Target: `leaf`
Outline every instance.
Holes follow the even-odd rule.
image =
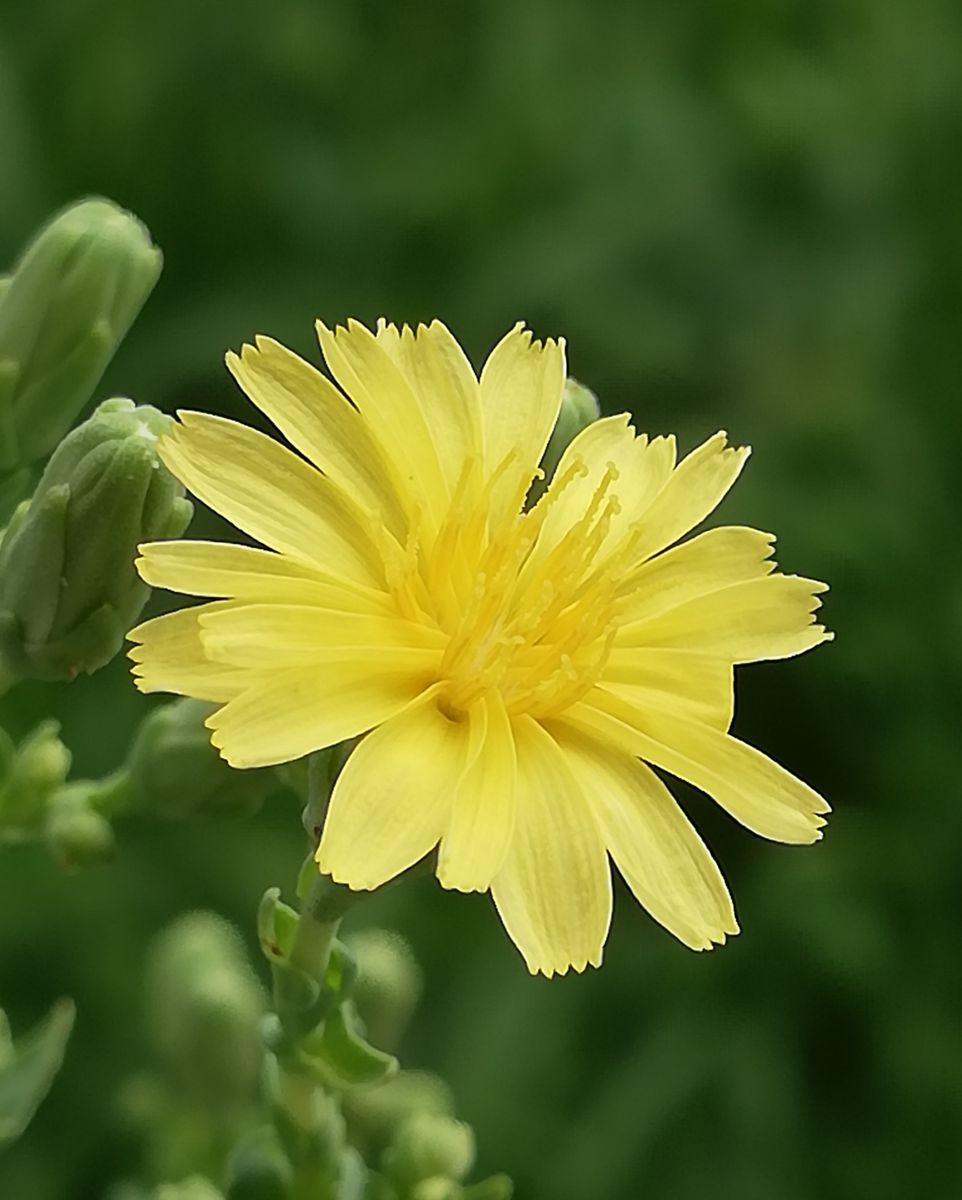
[[[27,1126],[50,1087],[61,1065],[75,1018],[75,1007],[72,1001],[64,999],[58,1002],[44,1020],[29,1033],[14,1044],[0,1060],[0,1147],[16,1140]]]
[[[340,1087],[373,1086],[384,1082],[398,1071],[398,1063],[396,1058],[371,1046],[360,1033],[354,1008],[350,1001],[345,1001],[329,1014],[321,1030],[303,1041],[302,1048],[305,1060]]]

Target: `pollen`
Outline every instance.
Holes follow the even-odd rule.
[[[594,570],[597,553],[605,541],[612,516],[621,510],[612,486],[619,476],[616,466],[609,464],[582,518],[570,529],[558,545],[539,557],[539,535],[548,513],[571,481],[587,474],[585,463],[578,458],[532,510],[521,510],[490,529],[481,521],[464,520],[464,513],[452,513],[452,523],[480,534],[463,552],[475,563],[466,591],[447,615],[452,618],[444,630],[450,639],[441,664],[442,696],[449,712],[464,713],[496,688],[509,714],[548,717],[566,709],[589,690],[601,675],[613,642],[617,573]],[[452,540],[443,530],[437,544],[446,558],[451,552]],[[443,566],[435,560],[427,565],[427,575],[436,578]],[[479,504],[486,506],[489,498],[482,496]]]

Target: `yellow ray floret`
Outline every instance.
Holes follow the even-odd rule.
[[[695,785],[760,836],[794,844],[818,840],[829,806],[807,785],[731,734],[736,664],[799,654],[832,636],[814,618],[825,584],[777,572],[771,535],[745,527],[720,527],[683,540],[721,503],[749,456],[719,433],[678,462],[674,438],[637,435],[626,415],[600,419],[572,440],[537,505],[527,497],[559,412],[566,371],[563,341],[537,341],[519,324],[497,344],[478,375],[444,325],[366,328],[355,321],[317,331],[329,377],[268,337],[227,356],[230,372],[291,446],[224,419],[186,412],[159,446],[164,462],[188,488],[263,548],[188,541],[144,544],[136,564],[145,582],[208,601],[149,621],[130,632],[137,687],[200,697],[220,705],[208,720],[212,742],[235,768],[283,763],[346,739],[362,737],[336,782],[317,854],[319,870],[353,889],[374,889],[435,850],[440,884],[461,891],[488,891],[530,970],[550,976],[599,964],[611,916],[610,858],[649,914],[692,949],[707,949],[739,931],[730,896],[715,862],[653,767]]]

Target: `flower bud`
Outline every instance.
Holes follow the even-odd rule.
[[[369,1040],[382,1049],[395,1050],[419,1002],[422,988],[421,972],[406,942],[395,933],[378,929],[367,929],[351,935],[346,942],[357,960],[358,973],[351,995],[364,1022]]]
[[[151,1195],[151,1200],[223,1200],[222,1192],[205,1177],[200,1175],[195,1175],[176,1183],[165,1183],[158,1186]]]
[[[443,1176],[433,1176],[415,1184],[409,1194],[410,1200],[464,1200],[464,1189],[457,1183]]]
[[[258,1026],[265,1007],[264,994],[247,960],[241,940],[234,929],[213,913],[195,912],[178,919],[158,937],[149,954],[146,972],[147,1024],[158,1052],[184,1092],[209,1104],[224,1105],[254,1096],[263,1055]]]
[[[71,755],[59,738],[59,724],[54,721],[43,721],[16,748],[5,731],[0,730],[0,841],[12,842],[26,840],[37,836],[43,825],[51,796],[64,785],[70,766]]]
[[[64,868],[71,870],[108,860],[113,857],[115,846],[113,829],[108,820],[93,808],[91,803],[96,785],[85,782],[64,785],[50,800],[46,821],[46,838],[51,851]]]
[[[454,1099],[447,1083],[435,1074],[419,1071],[402,1071],[378,1087],[345,1092],[342,1101],[352,1140],[372,1159],[389,1145],[397,1128],[415,1113],[441,1117],[450,1116],[454,1111]]]
[[[137,617],[149,593],[132,564],[140,541],[177,536],[185,529],[193,510],[181,487],[158,461],[155,442],[171,420],[153,408],[116,398],[102,403],[91,417],[66,437],[49,461],[33,497],[18,508],[0,543],[0,652],[15,674],[50,680],[70,680],[80,672],[93,673],[120,650],[124,634]]]
[[[139,808],[165,818],[180,819],[199,813],[207,815],[248,815],[257,811],[263,801],[277,786],[276,776],[268,769],[239,771],[230,767],[210,743],[210,732],[203,723],[216,706],[192,699],[181,699],[157,707],[141,723],[127,761],[128,783],[134,790]]]
[[[450,1118],[419,1112],[407,1118],[397,1129],[391,1144],[385,1152],[383,1162],[385,1174],[403,1190],[412,1188],[417,1183],[437,1177],[458,1182],[464,1179],[473,1165],[475,1154],[474,1135],[469,1125]]]
[[[139,220],[105,199],[90,198],[73,205],[52,219],[27,247],[0,294],[0,493],[4,477],[46,457],[68,430],[91,397],[109,361],[156,283],[163,258]]]
[[[564,451],[575,436],[600,417],[600,406],[597,398],[593,392],[573,378],[568,377],[565,382],[559,414],[553,431],[542,458],[541,465],[549,481],[553,474]]]
[[[239,1142],[230,1155],[226,1170],[227,1180],[225,1189],[227,1200],[285,1200],[289,1197],[293,1173],[290,1163],[281,1147],[275,1131],[270,1127],[263,1127],[255,1130]]]

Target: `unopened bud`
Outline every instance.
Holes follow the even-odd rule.
[[[0,841],[22,841],[36,837],[40,831],[46,816],[50,798],[65,783],[72,756],[59,738],[59,724],[55,721],[43,721],[16,747],[5,732],[0,731]]]
[[[18,499],[10,488],[4,489],[13,473],[45,458],[68,430],[91,397],[109,361],[156,283],[163,259],[139,220],[107,200],[93,198],[71,205],[43,227],[27,247],[0,293],[0,494],[7,489],[9,499]]]
[[[354,1001],[364,1022],[369,1040],[380,1048],[391,1051],[396,1048],[413,1014],[421,995],[422,985],[421,972],[407,944],[399,935],[386,930],[368,929],[351,935],[346,941],[357,962],[358,974],[352,992]]]
[[[475,1154],[474,1136],[470,1126],[451,1118],[422,1113],[411,1116],[400,1125],[383,1157],[383,1165],[386,1174],[403,1189],[413,1187],[416,1183],[437,1177],[456,1182],[463,1181],[473,1165]]]
[[[75,869],[108,860],[114,855],[115,845],[114,831],[108,820],[93,808],[91,802],[96,785],[79,782],[65,785],[51,799],[46,819],[46,840],[54,855],[66,869]]]
[[[569,376],[565,382],[560,411],[553,431],[542,458],[541,467],[545,474],[546,483],[550,481],[565,450],[575,436],[600,417],[600,406],[595,393]]]
[[[151,1200],[223,1200],[223,1196],[220,1190],[211,1183],[205,1176],[195,1175],[176,1183],[167,1183],[159,1185],[151,1195]]]
[[[389,1145],[397,1128],[415,1113],[448,1118],[454,1111],[454,1098],[448,1085],[442,1078],[429,1072],[415,1071],[402,1071],[378,1087],[345,1092],[342,1101],[351,1129],[353,1138],[369,1158],[373,1159]]]
[[[159,936],[150,952],[146,973],[147,1023],[158,1051],[184,1090],[207,1102],[226,1103],[253,1096],[263,1055],[258,1025],[265,1009],[264,994],[248,962],[241,939],[234,929],[213,913],[194,912],[179,919]]]
[[[221,815],[248,815],[257,811],[263,801],[277,786],[276,776],[268,769],[241,771],[229,767],[210,742],[210,732],[203,723],[216,706],[192,699],[180,699],[155,708],[140,725],[127,762],[128,780],[144,810],[166,818],[180,819],[196,814]]]
[[[124,399],[107,400],[63,441],[49,461],[33,497],[18,508],[0,543],[0,652],[13,674],[51,680],[70,680],[81,672],[91,673],[113,658],[149,594],[132,564],[140,541],[178,536],[185,529],[193,510],[181,487],[159,462],[155,444],[171,419],[152,408]]]
[[[293,1173],[290,1163],[281,1147],[275,1131],[270,1127],[263,1127],[244,1138],[234,1149],[227,1164],[226,1200],[289,1200]]]

